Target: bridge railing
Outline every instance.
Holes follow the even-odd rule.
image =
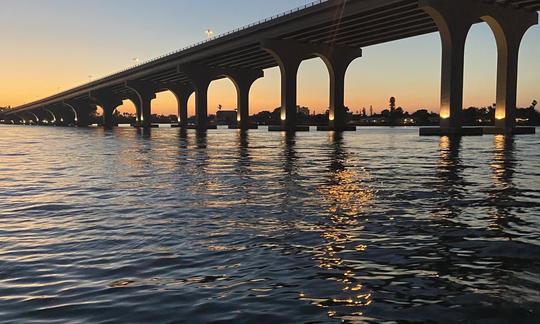
[[[128,71],[137,67],[151,63],[157,61],[161,59],[187,50],[201,45],[221,38],[253,27],[291,14],[329,1],[331,0],[317,0],[309,3],[281,13],[260,20],[226,32],[217,35],[209,38],[187,46],[183,48],[164,54],[158,57],[147,60],[144,61],[126,68],[118,72],[112,73],[102,78],[105,78],[121,73]]]

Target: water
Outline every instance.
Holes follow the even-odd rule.
[[[235,323],[406,322],[446,322],[532,323],[540,321],[540,135],[511,138],[487,136],[456,140],[417,137],[417,129],[366,128],[340,137],[314,132],[289,136],[260,129],[245,136],[230,130],[209,131],[207,137],[174,129],[155,129],[148,135],[129,128],[117,130],[0,126],[0,323],[231,322]]]

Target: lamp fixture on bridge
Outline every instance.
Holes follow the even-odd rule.
[[[446,103],[446,102],[441,105],[439,114],[441,119],[449,119],[451,114],[450,111],[451,111],[450,107],[450,103]]]
[[[210,30],[212,29],[208,29],[205,31],[205,35],[206,34],[208,39],[211,39],[214,35],[214,31]]]

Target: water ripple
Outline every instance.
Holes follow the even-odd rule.
[[[173,129],[158,129],[146,134],[127,128],[117,130],[0,126],[0,280],[0,323],[131,322],[230,322],[239,323],[268,322],[309,323],[450,322],[531,323],[540,321],[540,184],[538,136],[465,138],[457,140],[418,137],[416,129],[371,128],[341,135],[311,132],[293,136],[259,130],[244,134],[222,129],[204,135]]]

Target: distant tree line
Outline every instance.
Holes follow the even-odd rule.
[[[368,114],[365,107],[353,114],[346,106],[347,116],[347,123],[364,126],[396,126],[400,125],[431,126],[438,125],[440,119],[439,114],[425,109],[420,109],[412,113],[407,112],[401,107],[396,107],[396,97],[390,97],[389,106],[378,113],[374,113],[371,106]],[[462,113],[462,122],[464,126],[480,126],[493,125],[495,120],[496,103],[486,107],[469,107],[464,109]],[[540,126],[540,112],[536,109],[539,103],[534,99],[529,107],[516,109],[516,118],[518,125]],[[329,112],[314,114],[310,114],[308,107],[298,107],[297,118],[297,123],[301,125],[327,125],[329,121]],[[271,111],[262,111],[249,117],[251,123],[262,125],[280,125],[281,108],[277,108]],[[137,116],[133,113],[115,111],[114,116],[116,122],[120,124],[134,124]],[[155,123],[174,123],[178,120],[176,115],[164,115],[154,114],[151,119]],[[91,122],[101,124],[102,118],[95,109],[91,114]],[[188,123],[195,124],[195,117],[189,117]],[[5,110],[11,107],[0,107],[0,117]],[[209,115],[209,122],[215,121],[215,115]]]

